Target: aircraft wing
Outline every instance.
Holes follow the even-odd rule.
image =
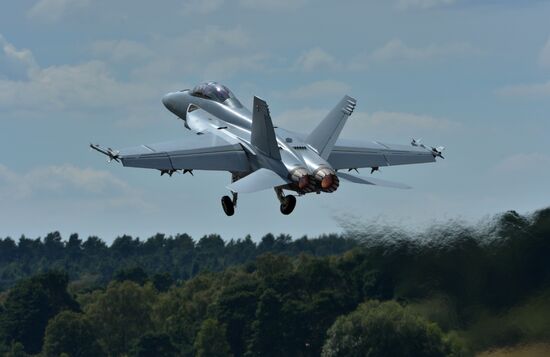
[[[427,163],[436,161],[434,153],[425,147],[389,144],[374,141],[370,142],[365,142],[343,139],[338,139],[327,160],[335,170],[344,169],[387,166],[413,164]]]
[[[191,136],[174,141],[154,144],[141,145],[116,151],[109,149],[104,149],[92,144],[92,148],[105,154],[111,159],[122,162],[123,166],[164,170],[177,170],[181,169],[214,170],[238,172],[250,171],[247,155],[243,148],[237,141],[231,142],[209,133]]]

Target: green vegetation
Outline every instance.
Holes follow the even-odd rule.
[[[312,239],[305,237],[295,240],[287,235],[275,236],[268,234],[257,244],[248,236],[243,239],[225,241],[218,235],[204,236],[196,242],[185,233],[173,237],[158,234],[144,241],[125,235],[116,238],[110,247],[96,236],[90,236],[84,241],[79,238],[78,234],[72,234],[65,243],[58,232],[53,232],[42,238],[33,239],[22,236],[17,242],[11,238],[0,239],[0,291],[13,286],[17,280],[50,270],[58,270],[67,272],[71,281],[80,289],[85,288],[93,289],[105,285],[113,279],[120,281],[129,279],[143,284],[148,275],[159,284],[171,284],[174,280],[186,280],[204,271],[218,272],[228,267],[253,261],[258,256],[268,252],[293,256],[304,254],[319,256],[340,254],[358,245],[355,240],[335,235],[327,235]]]
[[[526,217],[510,211],[490,222],[473,227],[453,222],[413,234],[386,227],[377,230],[357,228],[340,236],[326,236],[315,239],[265,236],[258,245],[248,238],[226,243],[218,236],[203,237],[196,243],[188,236],[165,237],[160,234],[144,242],[128,237],[120,237],[109,247],[95,237],[81,242],[75,234],[65,243],[56,232],[43,239],[0,240],[0,272],[5,290],[0,296],[0,355],[9,356],[248,356],[469,356],[482,351],[520,351],[518,345],[547,346],[550,336],[550,208]],[[547,347],[534,347],[528,351]]]
[[[400,356],[407,357],[422,356],[431,357],[446,356],[462,352],[453,350],[453,346],[445,341],[442,333],[435,323],[430,323],[420,317],[409,312],[396,302],[390,301],[381,303],[377,301],[370,301],[360,305],[357,309],[348,315],[339,317],[328,331],[328,335],[322,351],[322,357],[385,356]]]

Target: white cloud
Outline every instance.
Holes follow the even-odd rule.
[[[69,13],[73,11],[87,7],[91,2],[91,0],[38,0],[30,9],[27,14],[30,19],[37,20],[46,23],[53,23],[58,21]]]
[[[238,27],[231,29],[223,28],[212,26],[196,30],[191,31],[180,37],[169,39],[170,40],[166,43],[171,46],[185,46],[179,49],[184,52],[192,51],[192,53],[216,50],[230,47],[233,48],[245,48],[251,41],[249,34],[240,27]]]
[[[351,88],[347,83],[339,81],[331,80],[321,80],[296,88],[286,92],[284,96],[286,97],[298,99],[314,98],[323,97],[343,95],[349,92]]]
[[[550,166],[550,156],[546,154],[536,153],[519,153],[506,157],[494,166],[493,171],[502,174],[510,174],[514,173],[523,174],[535,171],[546,169]]]
[[[220,9],[224,3],[224,0],[185,0],[183,7],[183,13],[187,15],[200,14],[208,14],[216,11]]]
[[[181,82],[187,77],[200,77],[205,80],[219,77],[226,78],[239,72],[251,69],[256,70],[264,68],[264,63],[268,58],[264,53],[252,52],[247,49],[252,41],[251,36],[240,27],[226,29],[213,26],[207,26],[201,29],[187,32],[180,36],[157,38],[152,39],[148,47],[154,55],[141,66],[135,67],[131,70],[133,77],[141,81],[147,80],[162,81],[170,81],[170,85],[177,78],[178,87],[186,84]]]
[[[35,59],[31,51],[27,49],[17,49],[0,34],[0,78],[21,79],[28,77],[30,72],[38,67]]]
[[[269,56],[262,54],[255,54],[251,55],[223,57],[215,60],[205,65],[201,70],[204,79],[208,78],[220,80],[230,77],[243,70],[252,71],[257,71],[265,69],[265,62]]]
[[[457,42],[446,44],[433,44],[423,47],[411,47],[402,42],[400,39],[394,39],[389,41],[383,46],[372,51],[364,51],[353,56],[346,62],[340,61],[326,51],[320,48],[315,48],[301,54],[296,62],[294,67],[305,71],[311,71],[321,69],[335,69],[344,68],[351,71],[362,71],[368,69],[372,63],[392,62],[403,61],[421,61],[430,60],[438,58],[466,56],[471,55],[481,55],[483,51],[466,42]]]
[[[320,48],[313,48],[301,54],[296,62],[295,67],[302,70],[307,71],[311,71],[324,68],[333,68],[337,67],[337,63],[335,58],[324,50]]]
[[[512,85],[506,86],[497,90],[496,93],[499,95],[506,96],[529,97],[543,97],[550,96],[550,81],[543,83],[528,84]]]
[[[313,129],[317,123],[321,121],[328,112],[327,110],[314,109],[308,107],[304,108],[296,109],[285,111],[279,114],[275,113],[274,118],[274,123],[283,127],[287,129],[296,130],[302,132],[307,132]]]
[[[125,194],[134,193],[128,185],[108,172],[96,170],[89,168],[80,168],[69,164],[57,166],[51,166],[36,168],[26,173],[16,173],[0,163],[0,182],[2,182],[0,193],[0,198],[23,199],[39,193],[45,193],[63,194],[69,190],[73,189],[82,193],[103,194],[119,192]]]
[[[529,97],[533,98],[548,97],[550,96],[550,80],[540,83],[529,83],[510,85],[497,89],[496,93],[501,96],[522,97]],[[550,36],[541,50],[538,58],[538,62],[541,67],[550,69]]]
[[[29,78],[23,81],[7,80],[0,80],[0,103],[4,108],[8,107],[14,109],[20,108],[33,109],[38,111],[92,108],[117,107],[126,104],[136,103],[149,98],[150,90],[143,84],[122,83],[115,80],[110,74],[105,64],[99,61],[91,61],[84,64],[55,66],[37,69],[31,72]]]
[[[61,207],[65,210],[72,210],[76,207],[93,206],[100,207],[103,211],[107,208],[130,208],[145,212],[150,212],[156,210],[155,206],[143,198],[143,194],[107,171],[79,167],[69,164],[38,167],[24,173],[15,172],[4,165],[0,164],[0,205],[15,206],[17,201],[38,203],[39,202],[47,202],[48,207]]]
[[[440,57],[457,56],[471,54],[481,54],[480,50],[467,43],[462,42],[440,45],[432,44],[426,47],[420,48],[410,47],[406,45],[399,39],[395,39],[390,41],[380,48],[371,53],[370,59],[381,62],[394,61],[412,61],[427,60]]]
[[[431,8],[439,6],[445,6],[453,4],[457,1],[455,0],[399,0],[396,5],[397,9],[405,10],[411,8],[420,8],[424,9]]]
[[[414,128],[419,129],[427,129],[441,131],[449,130],[457,127],[459,124],[444,118],[437,118],[427,115],[400,112],[382,111],[378,111],[371,114],[360,113],[353,119],[358,122],[364,121],[366,126],[377,128],[383,128],[391,130],[405,128],[410,129]]]
[[[124,62],[149,59],[154,55],[152,51],[144,45],[136,41],[124,40],[106,40],[102,41],[95,41],[91,46],[91,51],[95,56],[107,59],[114,62]]]
[[[302,7],[307,4],[308,0],[240,0],[239,2],[242,7],[261,10],[272,10],[281,11],[294,10]]]
[[[549,37],[545,44],[541,50],[538,61],[539,61],[540,66],[550,69],[550,35]]]
[[[378,111],[371,113],[355,111],[349,119],[344,129],[343,137],[349,137],[362,138],[366,135],[371,139],[378,135],[387,136],[396,134],[407,137],[434,131],[441,132],[447,132],[459,128],[460,124],[445,118],[438,118],[427,115],[401,112],[383,111]],[[326,115],[330,109],[323,110],[306,108],[287,111],[275,116],[274,120],[277,124],[289,129],[301,132],[308,132],[314,128]]]
[[[38,167],[24,173],[15,172],[0,163],[0,207],[18,207],[18,202],[23,202],[23,206],[29,202],[34,204],[45,203],[49,207],[57,206],[61,210],[74,210],[74,206],[80,209],[93,206],[99,208],[104,212],[107,209],[129,208],[139,211],[149,213],[155,211],[157,207],[143,197],[143,193],[131,187],[126,183],[107,171],[79,167],[69,164]]]
[[[150,99],[152,93],[150,87],[144,83],[118,82],[111,74],[104,62],[94,61],[72,65],[51,66],[43,68],[37,65],[31,51],[17,49],[0,36],[0,43],[3,47],[4,58],[10,58],[16,60],[25,71],[26,76],[14,76],[17,72],[9,72],[4,76],[0,76],[0,105],[3,110],[12,110],[23,109],[42,113],[48,110],[86,109],[93,108],[118,107]]]

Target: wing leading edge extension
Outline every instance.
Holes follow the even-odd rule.
[[[123,166],[130,167],[164,170],[195,169],[200,170],[214,170],[238,172],[245,172],[250,170],[248,159],[241,145],[236,142],[230,142],[212,134],[206,133],[174,141],[154,144],[142,145],[111,152],[116,154],[116,158],[122,162]],[[104,153],[96,146],[92,145],[92,148]]]

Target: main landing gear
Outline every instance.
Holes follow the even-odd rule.
[[[237,204],[237,200],[238,194],[234,192],[232,194],[232,199],[228,196],[223,196],[221,200],[222,207],[224,211],[227,216],[232,216],[234,213],[235,208]]]
[[[296,205],[296,197],[291,195],[287,196],[285,196],[282,189],[278,188],[275,189],[278,198],[280,202],[280,209],[281,213],[285,215],[289,215],[294,209]]]
[[[285,196],[282,189],[276,188],[275,190],[278,198],[280,202],[280,210],[282,214],[287,215],[293,212],[296,205],[296,197],[292,195]],[[234,215],[237,202],[238,194],[234,192],[232,194],[232,198],[228,196],[223,196],[221,200],[222,207],[226,215],[230,216]]]

